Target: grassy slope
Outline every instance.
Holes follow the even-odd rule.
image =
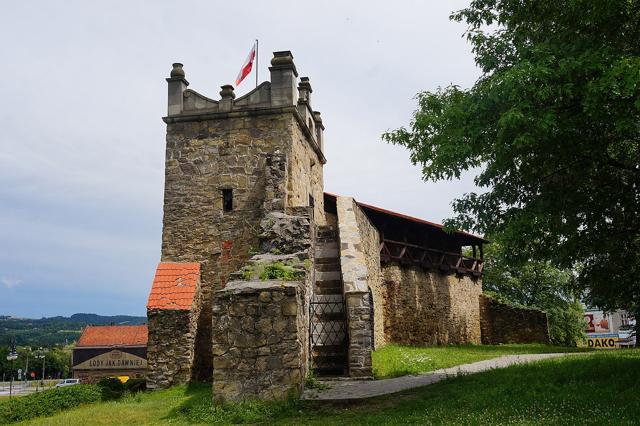
[[[226,407],[212,408],[210,386],[182,387],[128,398],[120,402],[95,404],[47,418],[25,423],[33,425],[100,425],[189,424],[245,422],[263,424],[319,424],[325,425],[356,424],[597,424],[634,424],[640,416],[640,350],[629,350],[555,359],[462,377],[394,395],[373,399],[346,407],[294,402],[275,404],[250,403]]]
[[[560,347],[538,344],[527,344],[460,346],[416,347],[393,344],[389,344],[373,353],[373,364],[374,376],[378,379],[394,377],[410,374],[415,374],[498,357],[506,355],[578,351],[583,351],[587,349]]]

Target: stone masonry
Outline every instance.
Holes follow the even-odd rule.
[[[194,372],[194,362],[195,340],[199,318],[201,313],[201,302],[199,298],[200,278],[200,265],[191,263],[182,264],[170,263],[160,263],[157,269],[147,307],[148,332],[147,353],[148,364],[147,385],[149,389],[166,388],[176,384],[182,384],[190,381]]]
[[[217,291],[214,305],[213,386],[214,400],[240,401],[247,398],[280,399],[289,396],[298,396],[302,391],[307,369],[306,357],[308,320],[305,310],[308,306],[305,302],[305,282],[259,281],[234,281],[225,288]]]
[[[372,315],[368,284],[369,272],[366,255],[363,249],[363,244],[355,212],[358,208],[351,197],[337,197],[337,211],[340,245],[340,261],[341,265],[347,316],[348,339],[348,353],[349,377],[372,377],[372,368],[371,353],[373,345]]]
[[[431,345],[464,344],[481,344],[479,297],[482,291],[481,282],[466,276],[461,277],[453,274],[445,274],[412,266],[394,264],[383,264],[382,272],[386,286],[386,294],[384,318],[385,324],[385,333],[387,341],[406,344]]]
[[[269,212],[260,223],[260,253],[254,254],[243,268],[230,276],[230,280],[226,287],[215,292],[213,308],[213,394],[215,400],[237,401],[248,398],[275,399],[300,395],[308,369],[309,292],[312,286],[313,240],[314,235],[309,208],[292,209],[293,216],[279,212]]]
[[[481,318],[482,342],[484,344],[529,343],[538,343],[549,344],[549,335],[547,314],[540,310],[528,308],[519,308],[502,303],[485,295],[481,295],[479,302]]]

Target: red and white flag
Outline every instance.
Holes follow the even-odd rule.
[[[253,63],[255,59],[256,55],[256,44],[254,43],[251,50],[240,71],[236,79],[236,88],[252,70]]]

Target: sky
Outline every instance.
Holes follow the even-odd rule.
[[[475,189],[470,174],[452,182],[423,182],[420,168],[411,164],[407,150],[381,141],[382,132],[409,124],[417,92],[454,84],[469,88],[479,76],[470,47],[463,36],[465,25],[448,20],[450,13],[467,5],[465,1],[236,1],[26,1],[4,3],[0,20],[2,70],[0,92],[0,314],[37,318],[80,312],[145,315],[146,300],[160,255],[164,171],[166,83],[173,62],[182,62],[191,89],[217,100],[221,84],[232,84],[256,37],[260,42],[258,80],[268,80],[268,64],[273,51],[291,50],[300,76],[309,76],[313,90],[312,106],[322,113],[325,129],[325,191],[354,197],[359,201],[438,222],[452,215],[451,200]],[[238,97],[255,87],[253,72],[235,91]]]

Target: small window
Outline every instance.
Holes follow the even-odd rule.
[[[233,210],[233,190],[231,189],[222,189],[223,203],[223,210],[224,212],[228,212]]]
[[[315,207],[315,201],[313,196],[309,194],[309,206],[311,207]]]

